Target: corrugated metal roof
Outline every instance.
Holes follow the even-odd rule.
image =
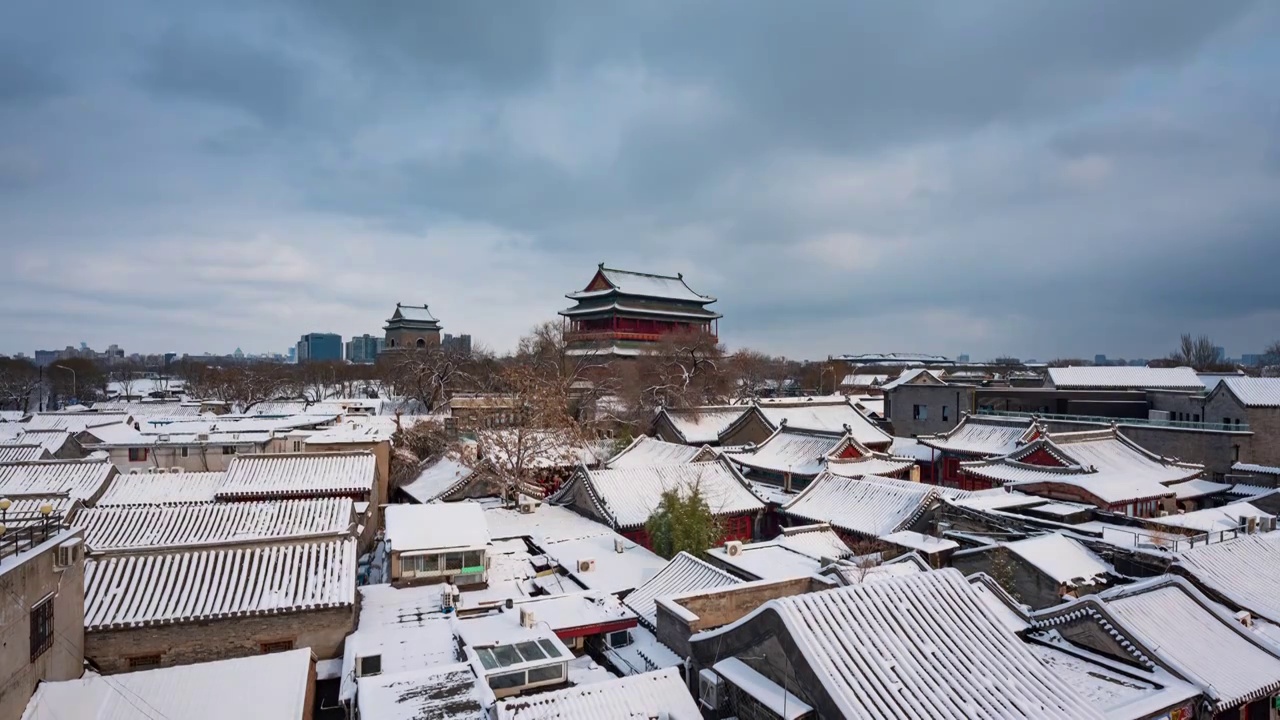
[[[550,692],[502,700],[497,705],[497,720],[645,720],[664,716],[672,720],[701,720],[701,713],[678,670],[673,667],[609,681],[582,685]]]
[[[872,476],[850,478],[823,472],[793,500],[781,508],[783,513],[811,521],[824,522],[840,529],[866,536],[876,537],[906,528],[920,516],[938,496],[933,486]]]
[[[1220,381],[1247,407],[1280,407],[1280,378],[1274,377],[1261,378],[1249,377],[1230,377]]]
[[[243,546],[174,552],[125,554],[85,560],[85,625],[87,632],[156,623],[173,623],[252,615],[312,610],[351,605],[355,599],[355,538],[311,542]]]
[[[95,503],[95,507],[200,503],[212,503],[225,478],[225,472],[182,472],[178,473],[157,473],[121,474],[114,478],[101,498]]]
[[[219,499],[233,499],[239,497],[296,497],[371,493],[376,480],[376,460],[372,452],[362,451],[349,453],[291,454],[273,455],[237,455],[228,467],[222,488],[216,493]]]
[[[87,500],[99,493],[110,475],[114,472],[114,467],[105,460],[47,460],[41,461],[0,464],[0,496],[9,497],[28,495],[46,496],[66,494],[73,498]]]
[[[290,651],[132,672],[109,676],[89,672],[77,680],[40,682],[27,707],[22,720],[70,720],[74,718],[101,720],[222,720],[226,718],[299,718],[307,715],[311,653],[307,647]]]
[[[642,585],[626,596],[622,603],[637,614],[643,623],[651,629],[656,629],[656,599],[698,590],[703,590],[739,584],[740,579],[685,552],[680,552],[661,570]]]
[[[1205,385],[1192,368],[1185,367],[1171,368],[1161,368],[1118,366],[1085,366],[1085,367],[1048,368],[1050,384],[1061,389],[1155,389],[1204,390]]]
[[[1205,544],[1180,553],[1176,564],[1191,575],[1198,584],[1225,598],[1231,603],[1273,623],[1280,624],[1280,575],[1272,570],[1280,566],[1280,532],[1270,532],[1254,535],[1247,535],[1217,543]]]
[[[353,518],[353,501],[348,498],[323,498],[319,499],[234,503],[214,503],[156,507],[113,507],[84,509],[77,513],[71,525],[85,529],[85,543],[91,552],[108,552],[170,547],[236,543],[314,536],[349,534]]]

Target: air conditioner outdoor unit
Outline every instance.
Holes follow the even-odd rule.
[[[180,473],[184,472],[183,468],[179,467],[173,467],[169,469],[170,474],[171,473]]]
[[[725,703],[725,684],[723,678],[710,669],[702,669],[699,674],[699,697],[702,707],[717,713]]]
[[[356,676],[363,677],[377,675],[381,674],[381,654],[360,657],[357,659]]]
[[[595,559],[587,558],[589,559],[580,559],[577,563],[577,572],[582,573],[595,571],[596,563]]]
[[[520,623],[522,627],[529,628],[533,628],[537,620],[534,612],[527,608],[521,608],[520,613]]]
[[[1253,534],[1257,532],[1258,527],[1258,518],[1255,516],[1249,516],[1246,520],[1246,534]]]
[[[141,470],[138,468],[134,468],[130,469],[129,474],[142,474]]]
[[[64,542],[57,547],[55,561],[58,568],[64,568],[69,567],[78,562],[81,556],[82,546],[81,540],[75,539]]]
[[[743,542],[734,540],[736,541],[729,541],[725,543],[725,552],[730,557],[737,557],[741,555],[743,551]]]
[[[519,504],[519,512],[523,514],[530,514],[534,513],[539,505],[538,502],[529,498],[523,498]]]

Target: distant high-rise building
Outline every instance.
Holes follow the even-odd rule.
[[[472,351],[472,337],[468,334],[463,334],[456,336],[448,334],[443,334],[442,347],[445,351],[455,353],[460,355],[469,356]]]
[[[321,361],[339,361],[343,359],[343,343],[340,335],[331,333],[310,333],[302,336],[296,346],[298,362]]]
[[[292,364],[297,362],[297,350],[296,346],[288,347],[287,354],[287,361]]]
[[[366,333],[360,336],[353,336],[346,344],[346,359],[353,363],[371,363],[375,362],[378,354],[383,348],[385,342],[384,338],[373,336]]]
[[[1108,364],[1108,357],[1104,354],[1096,354],[1094,360],[1094,364],[1098,366],[1104,366]]]
[[[970,362],[970,357],[968,353],[959,354],[956,358],[956,362],[961,363],[966,363]]]
[[[1220,346],[1214,346],[1213,348],[1215,361],[1220,363],[1225,361],[1226,355],[1224,347]]]
[[[1265,356],[1261,354],[1251,353],[1244,353],[1241,358],[1241,364],[1247,366],[1255,367],[1263,364],[1264,358]]]
[[[60,351],[48,350],[35,350],[34,355],[34,361],[37,366],[45,367],[50,365],[59,359]]]

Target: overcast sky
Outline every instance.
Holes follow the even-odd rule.
[[[509,349],[523,331],[571,303],[562,296],[587,284],[597,264],[685,276],[694,290],[716,296],[725,344],[799,357],[894,351],[1032,356],[1164,356],[1182,331],[1208,332],[1233,355],[1257,351],[1280,332],[1280,4],[1229,0],[1054,2],[630,2],[333,2],[270,0],[213,3],[9,1],[0,6],[0,352],[118,343],[130,351],[282,351],[308,331],[377,334],[396,302],[428,303],[450,333],[468,332],[493,349]]]

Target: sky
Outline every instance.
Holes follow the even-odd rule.
[[[799,358],[891,351],[1032,357],[1163,357],[1183,332],[1208,333],[1232,355],[1258,351],[1280,333],[1280,4],[1246,0],[906,3],[835,1],[477,2],[261,0],[208,3],[9,1],[0,13],[0,352],[117,343],[130,352],[283,351],[305,332],[378,333],[397,302],[427,304],[446,328],[499,351],[570,303],[563,295],[586,286],[598,265],[683,276],[696,291],[716,297],[724,344]]]

